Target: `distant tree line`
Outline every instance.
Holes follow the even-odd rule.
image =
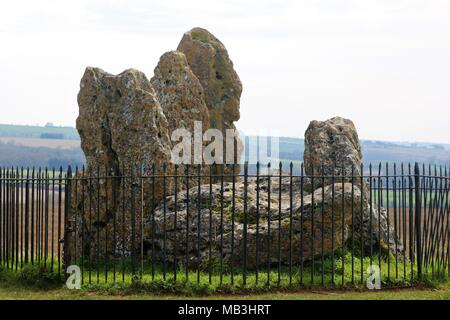
[[[85,162],[84,154],[80,148],[64,149],[58,148],[36,147],[23,146],[12,143],[4,143],[0,142],[0,166],[5,167],[39,167],[58,168],[61,166],[65,169],[68,165],[77,166],[82,166]]]
[[[80,147],[68,149],[41,147],[22,146],[11,142],[0,142],[0,166],[20,166],[28,167],[28,166],[56,168],[60,166],[67,167],[69,164],[73,166],[82,166],[85,162],[85,157]],[[443,150],[439,148],[405,146],[392,143],[362,141],[362,150],[364,163],[367,167],[370,162],[374,165],[380,162],[403,162],[407,163],[416,161],[428,164],[446,165],[450,164],[450,150]],[[279,153],[279,158],[283,163],[283,168],[288,168],[290,160],[296,165],[294,172],[303,159],[304,143],[303,139],[284,138],[280,138]],[[247,150],[244,158],[249,159],[249,154],[250,150]],[[256,155],[252,155],[254,160]]]
[[[64,134],[60,133],[50,133],[44,132],[46,133],[41,133],[40,138],[41,139],[57,139],[61,140],[65,139],[65,138]]]

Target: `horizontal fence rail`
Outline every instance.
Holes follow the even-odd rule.
[[[80,267],[83,284],[168,281],[203,285],[295,287],[324,286],[365,286],[368,277],[378,273],[383,283],[409,283],[417,279],[450,277],[449,185],[450,179],[448,168],[428,165],[383,164],[348,168],[318,166],[307,170],[300,164],[297,175],[292,163],[287,167],[257,164],[253,166],[245,164],[242,171],[218,165],[202,166],[167,165],[146,167],[123,165],[115,168],[35,169],[0,168],[0,260],[3,267],[17,271],[31,265],[42,267],[64,278],[67,267],[74,264]]]

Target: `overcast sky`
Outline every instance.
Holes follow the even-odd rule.
[[[161,55],[166,51],[175,49],[184,32],[196,26],[207,28],[225,44],[243,83],[240,120],[237,127],[247,133],[270,134],[302,137],[310,120],[323,120],[338,115],[352,119],[355,123],[361,138],[385,140],[450,142],[450,0],[265,0],[197,1],[193,0],[53,1],[15,1],[2,2],[0,13],[0,123],[23,124],[44,124],[49,121],[59,125],[74,126],[78,111],[76,99],[80,80],[86,66],[96,66],[112,73],[119,73],[128,68],[140,69],[150,78]]]

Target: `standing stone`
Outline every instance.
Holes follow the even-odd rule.
[[[306,174],[310,176],[314,175],[319,177],[315,179],[315,183],[314,188],[321,186],[323,180],[325,187],[332,183],[332,178],[326,178],[322,180],[321,176],[335,176],[335,182],[341,182],[342,180],[339,176],[345,175],[345,182],[351,182],[352,168],[354,176],[354,185],[362,189],[363,205],[362,215],[355,215],[356,222],[354,226],[355,234],[359,241],[363,241],[367,251],[381,245],[383,249],[387,248],[387,242],[391,247],[391,252],[395,241],[395,233],[392,227],[388,224],[387,214],[385,209],[377,210],[377,204],[373,202],[370,206],[370,189],[365,176],[361,187],[361,173],[362,155],[361,148],[356,129],[352,121],[339,117],[335,117],[325,121],[312,121],[306,131],[305,136],[305,142],[304,163]]]
[[[203,132],[209,128],[209,112],[204,99],[204,91],[198,79],[193,73],[187,62],[185,55],[181,52],[175,51],[171,51],[162,55],[158,64],[154,71],[154,77],[150,80],[156,92],[156,96],[168,121],[169,136],[171,136],[173,131],[177,129],[185,129],[189,131],[191,135],[191,141],[193,141],[195,135],[194,128],[194,122],[201,122],[201,130],[196,138],[202,143]],[[191,154],[192,160],[194,160],[194,143],[192,143]],[[197,156],[202,156],[201,152],[197,152]],[[178,141],[172,141],[173,145]]]
[[[205,29],[195,28],[184,34],[178,46],[177,50],[184,53],[193,72],[197,76],[205,92],[205,101],[209,110],[210,122],[210,127],[221,130],[225,139],[227,129],[237,130],[233,122],[239,120],[240,116],[239,108],[242,89],[242,85],[239,77],[233,67],[233,64],[224,45],[213,35]],[[242,145],[238,137],[235,144],[234,163],[239,163]],[[240,168],[236,166],[234,171],[239,172]],[[224,144],[224,157],[225,155],[225,142]]]
[[[86,157],[88,170],[97,168],[108,167],[116,173],[120,173],[123,166],[127,172],[132,164],[154,164],[159,168],[170,160],[170,142],[168,134],[168,123],[161,107],[155,96],[155,92],[147,78],[142,72],[131,69],[125,71],[117,76],[109,74],[100,69],[88,67],[81,81],[78,97],[79,113],[76,124],[81,140],[81,146]]]
[[[355,175],[360,176],[361,172],[362,154],[357,132],[353,122],[350,120],[339,117],[335,117],[326,121],[312,121],[307,128],[305,135],[305,141],[304,162],[306,174],[310,176],[314,174],[330,176],[331,175],[340,175],[351,176],[353,165]]]
[[[110,175],[124,179],[79,179],[77,188],[71,187],[78,192],[71,199],[78,199],[76,214],[79,226],[84,224],[85,229],[78,228],[76,236],[81,237],[82,231],[86,254],[98,254],[105,256],[123,250],[128,254],[137,246],[131,242],[131,228],[138,228],[140,221],[141,204],[139,195],[141,191],[145,194],[153,194],[149,183],[145,183],[137,176],[143,167],[147,173],[150,169],[151,165],[155,165],[156,173],[161,173],[164,164],[170,161],[170,142],[168,132],[168,123],[150,82],[142,72],[131,69],[125,71],[118,75],[112,75],[100,69],[88,67],[81,81],[78,97],[79,113],[76,124],[81,140],[81,146],[86,157],[87,166],[85,174],[92,177]],[[154,196],[156,202],[164,196],[162,184],[156,184]],[[124,225],[126,238],[114,237],[113,224],[118,231]],[[171,180],[167,178],[166,187],[170,191]],[[170,165],[167,169],[167,175],[172,171]],[[147,209],[147,203],[143,209]]]

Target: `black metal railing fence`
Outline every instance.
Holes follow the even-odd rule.
[[[357,168],[332,168],[331,175],[321,166],[308,175],[300,164],[300,174],[293,174],[294,164],[285,169],[280,163],[275,170],[269,165],[256,164],[249,175],[249,165],[245,164],[243,174],[234,174],[234,167],[225,174],[222,166],[166,166],[162,168],[135,166],[123,166],[114,170],[108,168],[55,170],[4,168],[0,169],[0,261],[5,268],[19,270],[27,265],[44,266],[64,277],[65,268],[74,264],[80,266],[83,283],[124,282],[140,279],[151,282],[157,280],[248,286],[269,285],[324,286],[364,284],[371,271],[368,266],[378,266],[383,281],[392,282],[430,277],[450,277],[449,186],[448,167],[387,164]]]

